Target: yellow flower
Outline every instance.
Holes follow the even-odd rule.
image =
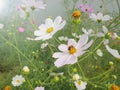
[[[82,13],[78,10],[75,10],[72,15],[75,19],[76,19],[80,18],[81,14]]]

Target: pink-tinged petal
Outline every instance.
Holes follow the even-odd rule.
[[[57,16],[54,21],[54,25],[56,26],[60,24],[62,21],[62,17],[61,16]]]
[[[24,28],[20,27],[18,29],[19,32],[24,32],[25,31]]]
[[[65,26],[66,22],[65,20],[63,21],[59,24],[60,25],[55,26],[56,30],[60,30]]]
[[[103,31],[105,34],[108,33],[108,29],[104,26],[102,26]]]
[[[92,39],[91,41],[82,47],[82,50],[86,50],[87,49],[92,45],[93,41]]]
[[[54,53],[52,57],[55,58],[59,58],[63,56],[64,54],[65,53],[57,52],[55,53]]]
[[[78,48],[79,48],[86,44],[88,41],[88,35],[84,34],[84,36],[83,34],[78,42],[77,47]]]
[[[48,28],[53,26],[53,20],[49,18],[48,17],[45,21],[45,24],[47,27]]]
[[[65,64],[73,64],[77,62],[77,57],[75,55],[71,55],[65,60]]]
[[[97,18],[95,14],[93,13],[91,13],[89,17],[93,20],[96,21],[97,21]]]
[[[66,54],[56,60],[54,63],[56,67],[60,67],[64,65],[65,65],[66,59],[70,57],[68,56],[70,55]]]
[[[98,20],[99,19],[102,19],[103,17],[103,15],[100,11],[97,15]]]
[[[68,46],[72,46],[70,45],[76,46],[77,44],[75,40],[73,39],[69,39],[68,42]]]
[[[78,50],[75,55],[77,57],[82,55],[87,51]]]
[[[58,48],[60,51],[67,52],[68,50],[68,46],[64,44],[62,44],[58,46]]]
[[[105,46],[109,53],[111,54],[116,58],[120,59],[120,55],[118,51],[118,50],[110,48],[107,44],[106,46]]]

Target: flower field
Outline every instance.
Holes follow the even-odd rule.
[[[8,18],[4,18],[0,17],[1,18],[0,25],[0,90],[120,90],[120,0],[114,0],[112,3],[108,0],[101,0],[100,6],[98,2],[94,0],[62,0],[58,4],[63,6],[56,12],[59,12],[54,14],[56,8],[59,8],[55,4],[54,0],[50,0],[55,6],[51,5],[48,0],[21,0],[16,2],[17,4],[12,8],[15,12]],[[63,14],[60,15],[59,13],[62,12],[62,8],[64,8]],[[49,11],[49,6],[53,7],[51,11]],[[94,5],[90,3],[90,1],[94,3]],[[4,6],[1,3],[0,6]],[[3,11],[1,15],[4,13]]]

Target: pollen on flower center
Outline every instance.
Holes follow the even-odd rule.
[[[20,83],[20,80],[16,80],[17,83]]]
[[[81,81],[76,82],[79,84],[77,85],[81,85]]]
[[[74,18],[78,18],[82,15],[81,14],[79,10],[75,10],[72,15]]]
[[[53,27],[49,27],[51,28],[48,28],[46,32],[49,33],[53,32],[54,28],[53,30]]]
[[[77,51],[75,47],[71,45],[71,46],[68,47],[69,53],[69,54],[73,54]]]

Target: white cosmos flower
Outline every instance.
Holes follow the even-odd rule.
[[[116,58],[120,59],[120,55],[118,51],[118,50],[110,48],[107,44],[105,47],[106,47],[107,51],[111,54]]]
[[[95,34],[95,32],[91,29],[86,30],[85,28],[82,28],[82,31],[83,33],[88,35],[89,36],[94,36]]]
[[[57,16],[55,20],[54,21],[50,18],[48,18],[45,20],[45,24],[41,24],[39,27],[39,30],[36,30],[34,33],[35,36],[38,36],[33,40],[46,40],[52,38],[52,37],[56,32],[60,30],[65,26],[66,22],[65,20],[63,21],[61,16]]]
[[[88,40],[88,36],[86,35],[82,35],[78,42],[78,43],[73,39],[69,39],[68,41],[68,45],[62,44],[58,46],[58,47],[61,52],[57,52],[53,54],[53,57],[58,59],[54,62],[54,63],[56,67],[60,67],[65,65],[68,64],[72,64],[76,63],[78,59],[76,58],[78,57],[85,53],[86,52],[86,48],[87,50],[91,45],[93,42],[93,40],[92,40],[88,43],[87,44]]]
[[[60,40],[61,41],[68,41],[68,37],[61,36],[57,38]]]
[[[37,87],[33,90],[44,90],[44,87]]]
[[[21,76],[23,75],[16,75],[16,76],[12,78],[12,85],[15,86],[21,86],[19,85],[23,84],[24,80],[25,81],[24,77]]]
[[[78,80],[74,82],[75,86],[76,86],[77,90],[84,90],[86,87],[87,83],[82,81],[83,80]]]
[[[105,37],[106,38],[104,42],[104,46],[105,45],[109,43],[109,37],[113,38],[111,39],[115,39],[119,36],[117,34],[113,32],[109,32],[107,28],[108,27],[102,26],[102,28],[103,32],[99,32],[97,33],[97,37]]]
[[[22,0],[23,4],[28,8],[33,9],[37,9],[37,8],[41,9],[45,9],[46,5],[47,4],[43,4],[45,3],[41,0],[38,1],[34,0]]]
[[[108,15],[106,15],[102,16],[104,15],[100,12],[98,13],[97,14],[97,15],[93,13],[92,14],[91,13],[89,17],[94,21],[103,22],[103,21],[107,21],[112,19],[113,18]]]

